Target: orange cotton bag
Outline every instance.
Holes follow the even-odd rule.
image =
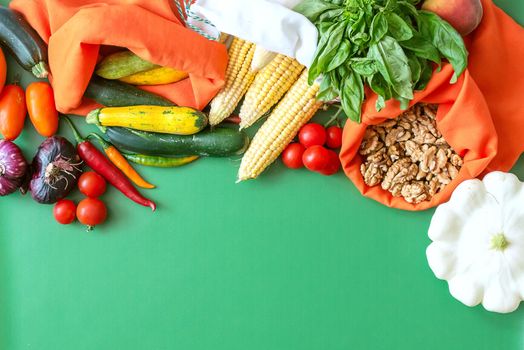
[[[425,210],[447,201],[458,184],[465,180],[476,177],[484,171],[496,155],[498,140],[496,131],[487,105],[481,92],[467,70],[454,85],[449,83],[453,73],[451,65],[445,64],[440,72],[436,72],[425,90],[415,93],[411,106],[419,102],[439,105],[437,116],[437,127],[445,139],[460,156],[464,158],[464,163],[457,177],[440,192],[429,201],[422,202],[418,204],[410,204],[401,197],[393,197],[390,192],[382,189],[380,185],[371,187],[365,184],[360,168],[362,161],[359,150],[366,128],[370,125],[380,124],[386,120],[398,117],[402,112],[397,101],[388,101],[385,108],[378,113],[375,108],[377,95],[371,95],[364,104],[362,115],[362,123],[358,124],[348,120],[343,132],[343,141],[340,157],[344,171],[363,195],[391,207],[408,210]]]
[[[171,4],[172,0],[12,0],[10,7],[21,12],[49,46],[48,53],[51,72],[50,80],[53,86],[57,108],[62,113],[84,113],[94,106],[82,97],[92,75],[99,56],[101,45],[117,46],[127,48],[142,58],[159,65],[171,67],[188,72],[189,78],[173,84],[151,87],[146,89],[170,99],[177,104],[201,109],[205,107],[223,85],[228,53],[224,45],[208,40],[182,25],[172,9]]]
[[[470,55],[468,68],[470,73],[482,92],[489,107],[499,138],[499,146],[498,153],[488,167],[487,171],[509,171],[524,151],[524,28],[517,23],[490,0],[483,0],[484,15],[481,24],[471,35],[466,38],[466,42]]]

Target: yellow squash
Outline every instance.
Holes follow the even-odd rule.
[[[203,113],[192,108],[175,106],[166,107],[160,106],[144,106],[115,107],[105,108],[101,108],[91,111],[86,118],[87,123],[97,125],[103,127],[111,126],[124,127],[139,130],[160,133],[183,135],[192,135],[197,133],[206,127],[208,122],[207,116]]]
[[[126,83],[134,85],[158,85],[174,83],[179,81],[188,77],[188,73],[181,71],[168,67],[159,67],[154,69],[138,73],[121,78],[119,80]]]

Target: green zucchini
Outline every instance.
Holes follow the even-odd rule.
[[[116,127],[106,127],[105,132],[111,143],[123,151],[134,153],[158,156],[184,156],[193,155],[219,157],[223,157],[241,154],[246,150],[249,144],[249,138],[244,132],[236,130],[232,128],[220,127],[213,129],[207,129],[195,135],[183,135],[161,134]]]
[[[47,78],[49,70],[47,60],[47,46],[36,31],[30,26],[21,13],[0,5],[0,43],[8,49],[18,63],[25,69],[31,72],[36,78]]]
[[[152,69],[161,67],[157,65],[142,59],[131,51],[125,51],[112,54],[104,58],[97,66],[95,73],[99,76],[106,79],[119,79],[138,73],[151,70]]]
[[[85,92],[84,96],[88,98],[92,99],[101,104],[108,107],[118,107],[144,105],[167,106],[175,106],[175,104],[171,101],[153,93],[142,90],[134,86],[118,81],[108,80],[95,76],[93,76]]]

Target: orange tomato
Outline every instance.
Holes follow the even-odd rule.
[[[53,136],[57,131],[59,122],[58,117],[58,113],[56,109],[53,90],[50,84],[46,82],[33,82],[26,88],[26,100],[27,108],[32,123],[39,134],[45,137]]]
[[[1,91],[5,84],[6,80],[7,68],[7,64],[2,50],[0,48],[0,91]]]
[[[0,94],[0,132],[5,139],[10,141],[14,140],[19,136],[23,129],[27,111],[26,106],[24,90],[19,85],[6,85]]]

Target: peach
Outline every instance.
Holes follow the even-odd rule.
[[[479,24],[483,16],[483,8],[480,0],[426,0],[421,9],[435,13],[451,24],[461,35],[465,36],[472,32]]]

